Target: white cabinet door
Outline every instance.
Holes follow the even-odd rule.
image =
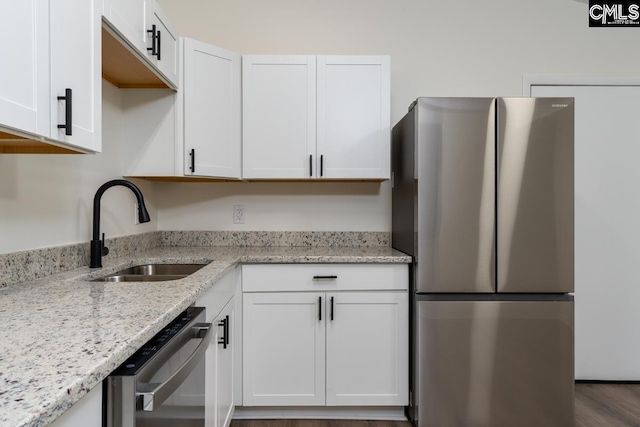
[[[102,15],[111,25],[127,42],[145,55],[147,54],[148,41],[148,35],[147,30],[151,30],[151,14],[153,10],[155,0],[103,0],[103,4]]]
[[[575,97],[575,378],[579,380],[634,381],[640,380],[640,342],[637,338],[640,333],[640,316],[638,311],[640,266],[636,254],[640,252],[640,241],[636,236],[640,235],[640,204],[635,196],[640,175],[636,162],[640,154],[640,130],[634,125],[640,113],[640,86],[606,85],[591,86],[582,85],[562,85],[532,86],[531,96],[548,97]]]
[[[243,406],[312,406],[325,404],[325,350],[324,293],[244,293],[243,298]]]
[[[181,88],[184,94],[184,175],[234,178],[241,178],[241,158],[240,55],[230,51],[213,46],[185,37],[183,46],[184,64],[184,74]]]
[[[102,407],[103,401],[102,384],[100,383],[90,391],[52,423],[48,427],[102,427]]]
[[[352,292],[327,294],[326,363],[326,406],[360,406],[364,405],[385,406],[404,406],[408,404],[408,296],[406,292]]]
[[[217,401],[216,405],[217,427],[228,427],[231,421],[234,410],[234,350],[235,346],[234,333],[234,300],[232,300],[225,308],[218,319],[218,327],[222,333],[220,337],[217,341],[218,350],[216,380],[217,386]]]
[[[48,44],[49,30],[49,1],[30,0],[0,2],[0,37],[3,41],[0,45],[0,57],[4,59],[0,71],[0,125],[40,135],[48,135],[49,131],[49,54]]]
[[[316,176],[317,171],[315,166],[316,156],[316,56],[243,56],[243,177],[265,179],[302,179]]]
[[[317,70],[317,154],[319,159],[320,177],[337,179],[350,178],[375,179],[389,179],[390,173],[390,64],[388,56],[318,56]]]
[[[48,134],[51,139],[94,151],[101,151],[101,89],[102,85],[101,68],[101,26],[99,0],[88,0],[80,2],[73,0],[51,0],[50,17],[50,43],[51,91],[49,100],[51,107],[50,130]],[[58,99],[67,95],[67,90],[72,99]],[[59,128],[59,125],[70,126],[70,128]]]
[[[149,40],[147,45],[153,48],[146,52],[151,61],[160,71],[165,77],[177,87],[179,86],[178,77],[178,34],[158,4],[153,1],[153,14],[151,18],[152,29],[155,24],[155,32],[148,33]],[[155,37],[155,42],[152,38]]]

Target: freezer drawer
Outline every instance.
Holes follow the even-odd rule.
[[[573,301],[439,301],[417,301],[418,352],[417,369],[418,423],[419,427],[442,426],[480,427],[525,426],[565,427],[574,425],[574,348]]]

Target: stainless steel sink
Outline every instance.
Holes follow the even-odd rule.
[[[148,282],[178,280],[184,278],[192,274],[208,264],[145,264],[127,268],[97,279],[92,280],[95,282]]]

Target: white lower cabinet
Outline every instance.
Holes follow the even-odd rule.
[[[235,323],[234,314],[235,308],[234,293],[239,284],[239,267],[222,278],[206,293],[196,301],[196,305],[205,307],[207,311],[207,322],[211,322],[216,330],[205,356],[205,365],[206,372],[200,377],[205,383],[205,427],[229,427],[234,409],[234,386],[235,364],[234,356],[235,340]]]
[[[243,406],[312,406],[325,404],[325,331],[323,294],[317,293],[244,293],[243,298]]]
[[[326,333],[326,406],[402,406],[407,404],[408,382],[407,362],[408,358],[408,296],[406,292],[351,292],[327,294],[326,305],[328,309]]]
[[[102,399],[103,395],[102,390],[102,383],[98,383],[88,394],[83,397],[57,419],[48,426],[52,427],[102,427]]]
[[[406,265],[367,266],[363,265],[304,265],[290,266],[290,276],[285,265],[245,265],[243,271],[243,406],[405,406],[408,402],[408,269]],[[381,277],[396,277],[396,282],[389,282],[385,290],[367,290],[371,279],[375,289],[382,287],[372,274]],[[305,286],[303,277],[305,273],[314,284]],[[300,291],[289,291],[296,283],[300,283]],[[350,277],[350,282],[341,281],[341,277]],[[274,278],[277,270],[280,279]]]

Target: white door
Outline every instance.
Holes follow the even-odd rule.
[[[156,66],[168,80],[178,87],[178,36],[177,32],[173,27],[167,17],[157,3],[154,2],[154,12],[152,17],[151,24],[156,26],[155,41],[155,52],[151,51],[147,51],[147,55]],[[147,45],[153,47],[153,33],[148,33],[149,40]]]
[[[316,56],[243,56],[243,178],[294,178],[298,179],[318,176],[316,166]]]
[[[48,16],[49,12],[49,1],[30,0],[0,2],[0,40],[0,56],[3,60],[0,72],[0,125],[41,135],[49,135],[49,72],[48,63],[49,53],[48,48],[49,26]]]
[[[635,125],[640,117],[640,86],[532,86],[531,96],[575,97],[575,377],[581,380],[640,380],[640,312],[637,305],[640,300],[640,264],[637,256],[640,252],[640,198],[638,194],[639,171],[637,162],[640,157],[640,129]]]
[[[51,124],[50,137],[55,140],[64,142],[68,144],[95,151],[101,151],[101,89],[102,85],[101,68],[101,25],[99,0],[89,0],[81,2],[73,0],[51,0],[50,20],[51,72],[51,92],[50,96],[51,110]],[[71,99],[58,100],[58,97],[66,97],[68,89]],[[70,126],[70,128],[59,128],[59,125]],[[66,114],[69,107],[70,117]]]
[[[212,321],[211,327],[216,329],[205,355],[205,368],[198,373],[190,377],[197,377],[205,383],[205,396],[203,396],[205,411],[205,418],[204,427],[217,427],[218,413],[218,377],[219,373],[218,369],[222,348],[218,343],[223,336],[224,330],[219,323],[219,317]],[[196,369],[202,369],[199,365]]]
[[[241,178],[241,132],[240,79],[241,75],[240,55],[230,51],[206,44],[196,40],[185,38],[183,46],[184,62],[184,76],[181,88],[184,92],[184,175],[207,176],[230,178]]]
[[[151,30],[151,14],[154,0],[102,0],[103,5],[102,14],[116,31],[117,30],[126,40],[129,43],[145,55],[147,54],[148,40],[148,35],[147,30]]]
[[[317,60],[317,142],[319,177],[328,178],[337,178],[389,179],[390,174],[390,62],[388,56],[319,56]]]
[[[312,406],[325,404],[325,328],[324,293],[243,293],[243,406]]]
[[[234,407],[234,350],[235,346],[234,333],[234,309],[235,303],[233,298],[228,304],[219,317],[220,321],[219,327],[223,329],[222,338],[217,342],[218,348],[217,373],[216,375],[217,389],[217,427],[228,427],[232,418]]]
[[[327,293],[326,368],[326,406],[403,406],[408,404],[408,296],[406,292],[355,292],[351,293]]]

